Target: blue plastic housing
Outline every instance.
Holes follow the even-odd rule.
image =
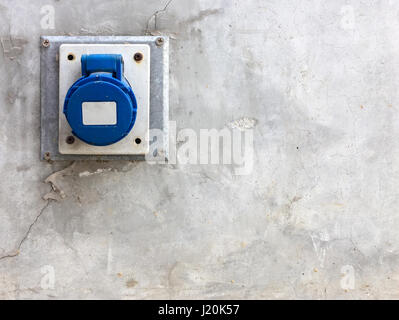
[[[68,91],[65,99],[63,111],[74,135],[83,141],[91,145],[102,146],[110,145],[119,141],[129,134],[134,125],[137,114],[137,102],[133,91],[130,85],[123,75],[123,60],[121,55],[117,54],[92,54],[90,55],[82,55],[81,61],[82,71],[82,77],[75,82]],[[116,102],[117,121],[115,125],[83,125],[82,106],[83,102]]]

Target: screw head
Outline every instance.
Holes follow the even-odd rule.
[[[72,136],[68,136],[66,139],[66,143],[69,144],[73,144],[75,142],[75,138]]]
[[[160,37],[155,40],[157,41],[155,41],[157,46],[162,46],[164,43],[164,39]]]
[[[48,39],[44,39],[42,43],[43,47],[49,47],[50,45],[50,41]]]
[[[134,54],[134,60],[137,62],[141,61],[143,58],[143,54],[139,52],[138,52]]]
[[[50,152],[45,152],[44,155],[44,159],[46,160],[50,160]]]

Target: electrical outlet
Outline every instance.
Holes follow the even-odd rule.
[[[59,51],[59,151],[63,154],[107,155],[112,154],[146,154],[149,150],[149,120],[150,98],[150,49],[149,45],[129,44],[62,44]],[[102,101],[96,102],[90,101],[94,96],[101,95],[105,87],[94,76],[91,91],[77,92],[81,95],[94,93],[91,97],[80,97],[84,101],[75,107],[82,109],[80,114],[76,113],[77,117],[81,117],[82,130],[82,138],[78,137],[74,132],[64,112],[65,99],[68,91],[82,76],[82,55],[89,57],[97,56],[100,54],[104,57],[115,55],[120,55],[123,60],[123,76],[131,87],[137,102],[137,115],[133,126],[126,136],[114,143],[107,145],[93,145],[84,138],[86,131],[82,129],[94,129],[102,126],[104,130],[104,140],[106,140],[107,130],[111,132],[115,131],[117,112],[121,112],[121,106],[117,105],[111,91],[111,96],[107,97],[108,101]],[[68,139],[71,135],[76,138],[72,144]],[[96,75],[100,74],[94,65],[93,70]],[[119,116],[123,118],[127,116],[123,114]],[[138,55],[140,59],[135,59]]]
[[[41,159],[46,160],[144,160],[148,153],[154,154],[167,160],[168,154],[168,144],[169,106],[168,102],[169,76],[168,38],[163,36],[77,36],[41,36]],[[151,129],[157,129],[156,143],[151,146]]]

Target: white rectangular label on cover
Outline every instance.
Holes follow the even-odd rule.
[[[116,102],[112,101],[103,101],[99,102],[82,102],[82,120],[84,125],[113,125],[117,124],[117,107]]]

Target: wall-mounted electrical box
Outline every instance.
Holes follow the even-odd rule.
[[[47,160],[110,160],[114,159],[129,160],[142,160],[151,151],[168,158],[168,37],[66,37],[42,36],[41,43],[41,158]],[[162,143],[157,140],[157,150],[150,149],[151,129],[162,129]]]

